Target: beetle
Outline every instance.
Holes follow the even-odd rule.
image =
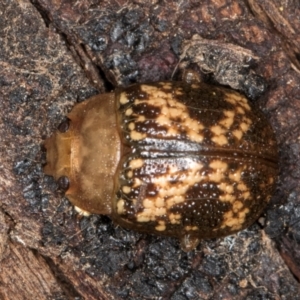
[[[201,239],[221,237],[232,234],[247,227],[257,219],[267,204],[274,189],[278,172],[278,150],[273,130],[263,113],[244,96],[236,91],[223,87],[219,87],[192,80],[189,73],[182,81],[166,81],[144,84],[134,84],[125,88],[119,88],[111,93],[101,94],[75,105],[56,133],[46,140],[47,163],[44,169],[45,173],[54,177],[65,191],[66,197],[82,212],[107,215],[117,224],[125,228],[147,233],[177,237],[181,243],[181,248],[186,251],[194,249]]]

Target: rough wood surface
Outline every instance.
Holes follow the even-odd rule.
[[[7,299],[295,299],[299,298],[300,263],[300,117],[300,3],[295,0],[274,0],[138,1],[84,0],[80,1],[62,0],[2,0],[0,4],[0,118],[0,299]],[[179,78],[187,66],[197,70],[204,80],[230,85],[254,98],[270,120],[276,132],[280,149],[280,176],[276,192],[265,214],[249,229],[227,238],[203,241],[196,250],[188,254],[181,252],[177,240],[140,234],[114,226],[108,218],[101,216],[79,217],[69,203],[58,191],[54,180],[43,175],[42,168],[45,158],[42,146],[44,139],[49,136],[75,103],[99,92],[108,91],[116,86],[139,82]],[[198,45],[194,48],[196,35]]]

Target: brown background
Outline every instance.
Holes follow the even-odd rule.
[[[261,0],[235,1],[226,0],[186,1],[107,1],[91,0],[74,1],[66,0],[1,0],[0,5],[0,154],[0,299],[170,299],[174,300],[197,299],[299,299],[300,259],[300,139],[300,5],[298,0],[266,1]],[[138,82],[166,79],[178,78],[186,67],[197,69],[206,80],[230,85],[252,95],[251,87],[254,82],[261,89],[261,82],[256,81],[255,73],[265,79],[266,92],[256,100],[274,126],[280,149],[280,176],[277,189],[267,210],[260,220],[248,229],[233,236],[222,239],[202,241],[197,250],[187,254],[181,251],[175,239],[150,236],[124,230],[113,225],[107,217],[93,215],[87,218],[80,218],[66,199],[57,191],[55,181],[43,175],[42,168],[45,158],[41,145],[75,103],[99,92],[109,91],[117,86]],[[183,57],[183,45],[191,45],[191,39],[196,33],[203,39],[192,56]]]

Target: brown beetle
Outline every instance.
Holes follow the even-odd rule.
[[[45,173],[53,176],[66,190],[66,196],[75,206],[83,211],[110,216],[117,225],[142,232],[176,237],[180,239],[182,250],[189,251],[196,247],[200,239],[220,237],[232,234],[248,226],[258,218],[271,196],[277,176],[277,146],[272,129],[263,114],[258,110],[242,95],[232,90],[200,83],[184,82],[160,82],[148,84],[135,84],[126,88],[117,89],[114,93],[98,95],[76,105],[68,115],[68,120],[59,127],[59,131],[46,141],[47,159]]]

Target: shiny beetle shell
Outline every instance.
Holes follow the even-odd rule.
[[[188,251],[195,248],[200,239],[220,237],[232,234],[248,226],[258,218],[271,196],[277,176],[277,146],[271,127],[262,113],[258,110],[242,95],[232,90],[200,83],[190,83],[184,82],[161,82],[149,84],[137,84],[117,90],[113,93],[98,95],[76,105],[67,117],[69,121],[61,126],[59,131],[46,141],[47,161],[45,172],[61,182],[66,189],[66,196],[76,207],[86,212],[109,215],[117,225],[142,232],[176,237],[180,239],[182,249]]]

